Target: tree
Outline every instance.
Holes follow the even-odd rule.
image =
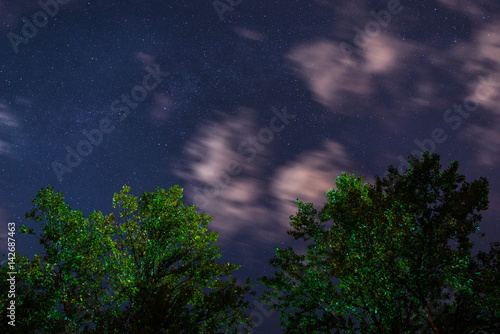
[[[441,323],[446,324],[446,333],[500,333],[500,284],[497,282],[500,274],[500,242],[493,242],[488,253],[480,251],[476,257],[476,261],[471,261],[469,270],[471,283],[471,293],[456,294],[456,302],[445,306]]]
[[[362,178],[344,173],[336,179],[336,188],[326,193],[327,201],[319,214],[311,202],[306,204],[297,199],[298,212],[290,217],[292,229],[287,233],[297,240],[307,241],[306,254],[299,254],[291,248],[279,249],[269,263],[277,269],[272,277],[263,276],[259,280],[270,289],[260,299],[271,304],[271,308],[279,310],[282,325],[287,333],[438,333],[493,333],[499,323],[498,248],[493,247],[489,254],[480,253],[475,261],[471,256],[472,243],[469,236],[478,232],[478,223],[482,218],[478,212],[488,208],[488,181],[484,177],[469,183],[458,172],[459,164],[454,160],[448,169],[441,171],[439,155],[424,153],[421,160],[410,155],[410,169],[401,174],[391,165],[385,179],[377,177],[374,185],[362,182]],[[469,311],[468,323],[459,318]]]
[[[86,219],[80,210],[74,211],[64,201],[63,195],[49,186],[38,193],[33,202],[34,208],[25,216],[41,224],[41,233],[23,225],[21,232],[36,236],[46,253],[35,255],[32,261],[26,257],[18,258],[16,330],[20,332],[63,333],[91,332],[102,333],[238,333],[240,325],[253,326],[246,311],[250,304],[245,300],[247,294],[254,294],[248,280],[241,286],[231,274],[240,267],[231,263],[219,263],[219,248],[216,244],[218,234],[207,229],[212,217],[196,211],[196,206],[186,206],[181,200],[183,191],[177,185],[166,191],[157,187],[152,193],[144,192],[140,198],[129,194],[130,188],[125,186],[113,198],[113,207],[119,210],[119,219],[112,213],[104,216],[101,212],[93,212]],[[5,297],[0,303],[3,310],[6,302]],[[3,266],[2,279],[7,270]]]

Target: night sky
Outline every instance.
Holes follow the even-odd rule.
[[[32,207],[31,200],[40,189],[50,185],[62,192],[72,209],[81,209],[86,216],[94,210],[111,213],[113,195],[126,183],[137,196],[158,186],[165,188],[179,184],[184,190],[186,204],[198,204],[198,209],[214,216],[211,227],[218,232],[223,260],[241,264],[237,278],[256,277],[274,272],[267,262],[277,248],[291,245],[288,217],[296,212],[295,199],[313,203],[320,209],[341,171],[365,176],[364,180],[372,183],[375,175],[383,176],[389,165],[406,170],[404,156],[426,150],[439,153],[444,168],[457,159],[468,182],[485,175],[490,181],[490,209],[484,213],[480,226],[486,237],[477,241],[475,251],[489,249],[489,242],[499,240],[498,221],[500,210],[500,4],[498,0],[379,1],[329,0],[252,1],[248,0],[160,1],[0,0],[0,233],[5,236],[8,222],[27,223],[24,214]],[[264,314],[254,333],[280,333],[277,314]],[[41,250],[36,240],[16,233],[17,251],[26,256]],[[6,254],[6,242],[2,239],[1,252]]]

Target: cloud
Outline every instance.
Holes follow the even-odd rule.
[[[297,198],[303,202],[307,203],[312,202],[316,208],[321,208],[326,201],[325,195],[327,191],[335,187],[336,178],[344,171],[357,174],[354,170],[355,164],[347,152],[346,148],[342,144],[328,140],[323,143],[322,148],[312,151],[303,154],[294,161],[289,162],[276,171],[270,191],[278,201],[283,218],[295,213],[297,211],[295,201]],[[369,182],[366,178],[364,181]]]
[[[10,113],[6,110],[6,106],[1,104],[0,105],[0,128],[17,128],[19,127],[19,123],[12,113]]]
[[[209,200],[208,205],[202,210],[214,215],[212,227],[223,234],[221,241],[225,240],[254,226],[265,224],[267,211],[259,203],[259,199],[265,195],[265,191],[261,186],[259,180],[256,176],[261,174],[263,167],[262,161],[269,158],[269,148],[264,148],[255,160],[248,162],[245,156],[238,153],[238,145],[250,135],[255,135],[254,111],[250,109],[241,107],[233,117],[219,112],[216,113],[221,120],[211,122],[203,126],[199,130],[184,147],[185,161],[185,168],[173,170],[175,175],[187,181],[185,193],[187,197],[193,199],[194,203],[203,206],[202,201]],[[220,176],[226,169],[228,162],[236,163],[242,169],[237,175],[229,176],[229,180]]]
[[[248,135],[255,134],[254,113],[251,109],[241,107],[237,111],[235,116],[229,116],[219,112],[215,113],[222,119],[218,121],[209,122],[202,126],[197,133],[185,146],[184,150],[190,161],[189,166],[187,170],[177,170],[176,175],[183,178],[188,178],[194,182],[201,184],[208,184],[213,183],[218,174],[225,170],[227,161],[236,161],[242,165],[246,173],[255,174],[257,170],[256,162],[248,163],[245,161],[245,157],[237,153],[238,146]],[[261,155],[266,154],[265,150]]]
[[[461,137],[468,142],[476,145],[474,163],[491,167],[497,165],[500,161],[500,91],[500,23],[490,23],[482,26],[474,35],[470,42],[458,49],[454,56],[460,59],[465,59],[462,72],[467,89],[468,99],[478,105],[478,109],[471,114],[467,121],[472,123],[467,132],[462,132]],[[474,77],[470,78],[464,75],[468,72],[476,73]]]
[[[297,71],[302,77],[305,83],[314,95],[315,100],[326,106],[332,106],[342,102],[341,92],[352,92],[358,94],[368,94],[372,88],[367,77],[363,73],[361,68],[352,64],[345,56],[342,52],[339,45],[330,41],[322,39],[296,47],[285,57],[293,63]]]
[[[367,38],[364,70],[369,73],[387,73],[402,65],[400,59],[404,58],[405,54],[409,51],[408,47],[404,47],[405,43],[398,39],[392,37],[390,36],[381,35],[371,38]]]
[[[246,157],[237,153],[237,145],[250,134],[256,134],[251,110],[241,107],[235,116],[219,115],[224,119],[201,128],[185,147],[184,151],[187,157],[185,168],[176,170],[175,174],[187,182],[185,193],[195,204],[200,204],[204,195],[211,200],[203,210],[214,217],[211,227],[220,233],[220,239],[222,243],[229,241],[237,243],[236,239],[244,235],[247,242],[253,238],[263,241],[276,242],[276,237],[281,236],[286,239],[285,231],[289,229],[289,216],[296,213],[295,199],[299,198],[304,201],[313,201],[317,206],[325,202],[325,192],[334,186],[336,178],[343,171],[353,172],[353,163],[346,150],[341,144],[330,141],[324,142],[321,148],[304,153],[272,171],[268,170],[268,162],[271,158],[272,148],[267,146],[263,151],[260,161],[255,160],[251,162],[246,161]],[[227,161],[237,161],[242,168],[241,172],[230,177],[229,182],[218,175],[225,169]],[[205,186],[208,191],[204,193]]]
[[[477,78],[469,79],[467,83],[469,90],[469,95],[471,99],[493,113],[500,114],[500,30],[500,23],[486,25],[476,33],[472,42],[459,49],[455,55],[457,58],[466,59],[463,65],[463,71],[477,73],[481,74]]]
[[[485,7],[485,1],[478,2],[474,1],[454,0],[438,0],[442,5],[454,11],[457,11],[469,16],[473,17],[478,18],[482,16],[484,11],[481,7]],[[486,2],[492,2],[487,0]]]
[[[286,57],[290,62],[292,67],[299,75],[312,93],[314,99],[333,113],[343,114],[353,116],[375,118],[377,122],[392,130],[399,130],[413,111],[415,106],[414,95],[406,96],[408,81],[407,73],[417,67],[416,51],[420,46],[417,42],[409,41],[404,42],[389,35],[380,34],[376,36],[366,38],[365,49],[360,51],[361,57],[348,57],[342,50],[340,42],[321,39],[294,47]],[[425,87],[431,79],[427,73],[429,69],[420,74],[416,81]],[[370,103],[381,98],[386,99],[386,103]],[[420,101],[429,96],[425,95]],[[433,100],[440,101],[439,97]]]
[[[0,103],[0,156],[5,155],[3,156],[15,157],[17,152],[16,151],[19,143],[16,142],[18,136],[20,125],[19,121],[11,111],[10,113],[8,106],[4,104]]]
[[[238,27],[234,29],[236,33],[237,34],[241,37],[251,40],[256,41],[263,41],[267,38],[266,37],[265,35],[255,30],[244,28]]]
[[[471,125],[470,129],[465,137],[469,140],[473,142],[478,146],[480,146],[480,150],[476,151],[476,161],[482,165],[493,167],[497,165],[500,160],[500,126],[497,122],[493,128],[488,128],[483,126]]]

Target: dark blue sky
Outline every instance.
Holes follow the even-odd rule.
[[[14,1],[0,0],[0,228],[3,235],[8,222],[25,223],[24,213],[30,209],[33,196],[49,184],[64,193],[69,205],[87,214],[95,210],[111,212],[112,195],[127,183],[136,196],[157,186],[165,188],[178,184],[184,188],[185,201],[214,216],[211,227],[219,232],[224,258],[244,265],[237,277],[258,276],[272,272],[267,263],[276,247],[290,244],[288,217],[296,212],[293,202],[297,197],[320,207],[326,200],[324,195],[342,171],[365,175],[365,182],[385,173],[389,165],[405,167],[399,160],[420,147],[440,153],[445,168],[451,160],[458,160],[469,181],[484,175],[490,180],[490,209],[483,214],[482,230],[488,235],[476,243],[476,249],[487,249],[490,242],[498,240],[500,136],[500,18],[498,1],[354,1],[312,0],[280,1],[220,0],[230,10],[219,14],[211,1],[90,1],[70,0]],[[276,314],[265,318],[254,333],[278,333]],[[19,253],[34,254],[40,247],[24,236],[17,235]]]

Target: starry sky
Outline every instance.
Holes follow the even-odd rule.
[[[219,242],[224,260],[243,264],[237,275],[241,279],[273,273],[267,262],[276,248],[291,245],[288,217],[295,213],[295,198],[314,203],[319,209],[326,201],[325,195],[342,171],[365,175],[364,181],[373,182],[375,174],[383,176],[389,165],[405,170],[405,158],[414,151],[429,150],[441,154],[443,167],[457,159],[468,181],[484,176],[490,180],[490,209],[484,213],[480,227],[487,237],[477,241],[475,251],[489,249],[489,242],[499,240],[498,221],[500,210],[500,2],[493,0],[455,0],[401,1],[319,0],[258,1],[244,0],[164,1],[0,0],[0,233],[5,236],[7,222],[26,223],[24,215],[31,207],[31,200],[40,189],[52,184],[71,206],[88,214],[95,210],[111,213],[113,195],[126,183],[136,196],[157,186],[165,188],[178,184],[184,189],[185,201],[214,216],[211,227],[220,233]],[[277,313],[263,315],[254,333],[280,333]],[[17,250],[25,256],[40,251],[38,243],[17,233]],[[6,243],[2,240],[1,253],[6,253]]]

